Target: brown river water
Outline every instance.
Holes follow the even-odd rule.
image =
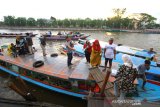
[[[158,54],[159,57],[160,55],[160,34],[149,34],[135,33],[119,32],[111,33],[110,36],[105,34],[107,33],[104,31],[81,31],[81,32],[92,36],[90,37],[93,38],[103,41],[108,41],[109,38],[112,37],[114,38],[116,44],[121,44],[130,46],[138,48],[148,49],[152,47],[154,48],[154,49]],[[82,102],[77,99],[77,101],[75,102],[69,102],[67,101],[72,101],[72,98],[70,99],[69,100],[66,96],[66,101],[62,102],[59,101],[61,100],[57,99],[62,97],[65,98],[65,96],[62,96],[52,92],[48,91],[45,90],[30,84],[30,88],[38,95],[39,93],[39,100],[43,102],[47,102],[56,104],[61,105],[62,105],[65,107],[83,107],[84,104],[85,106],[84,102]],[[48,31],[44,30],[0,30],[0,33],[5,32],[30,32],[37,33],[38,35],[38,36],[33,38],[34,45],[39,45],[39,41],[38,37],[40,33],[44,33]],[[0,45],[6,43],[15,43],[15,38],[0,38]],[[59,32],[57,31],[52,31],[52,34],[56,34]],[[49,45],[55,44],[52,42],[48,42]],[[52,97],[52,95],[56,95],[58,97],[56,98]],[[65,42],[60,42],[60,44],[63,44]],[[8,97],[9,95],[11,93],[8,93]],[[45,93],[46,94],[41,94],[41,93]],[[1,81],[2,81],[1,77],[0,80]],[[36,91],[37,90],[39,91]]]

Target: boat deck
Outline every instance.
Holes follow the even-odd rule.
[[[51,57],[50,55],[56,52],[51,49],[47,48],[47,56],[44,57],[42,54],[42,51],[39,47],[36,52],[32,55],[19,56],[16,58],[13,57],[8,55],[7,54],[6,50],[3,52],[4,56],[0,56],[0,59],[13,64],[17,65],[21,67],[26,68],[30,70],[38,72],[52,76],[53,76],[65,79],[71,79],[69,78],[76,79],[80,79],[87,80],[89,76],[89,65],[85,64],[86,59],[79,57],[74,57],[72,63],[74,64],[72,68],[70,69],[68,68],[67,63],[67,56],[63,55],[62,55],[59,53],[57,57]],[[44,61],[44,65],[40,67],[37,68],[33,67],[33,62],[40,60]]]

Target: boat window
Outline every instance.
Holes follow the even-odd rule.
[[[62,78],[50,77],[49,78],[49,82],[51,85],[55,85],[60,86],[64,88],[69,89],[71,88],[71,83],[69,81],[61,79]]]
[[[24,74],[24,69],[20,67],[19,68],[19,72],[20,74]]]
[[[12,64],[6,62],[6,67],[11,70],[12,66]]]
[[[44,74],[39,73],[35,72],[31,72],[33,73],[33,77],[36,79],[40,80],[41,81],[48,81],[48,79],[46,75]]]
[[[26,74],[26,76],[32,76],[33,74],[31,70],[26,69],[24,70]]]
[[[12,65],[11,70],[15,71],[15,72],[19,73],[19,67],[15,65]]]

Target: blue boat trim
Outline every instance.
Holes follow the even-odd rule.
[[[79,94],[67,91],[53,87],[42,83],[36,81],[28,78],[20,75],[9,70],[1,66],[0,65],[0,69],[12,75],[17,77],[18,76],[25,80],[29,82],[37,85],[48,89],[54,91],[64,94],[76,97],[81,98],[83,99],[85,96],[86,95],[80,94]]]

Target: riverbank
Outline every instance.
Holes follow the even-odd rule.
[[[12,30],[56,30],[57,32],[57,30],[61,31],[65,30],[68,31],[104,31],[107,29],[99,29],[85,28],[59,28],[45,27],[0,27],[0,29],[4,29],[7,30],[5,29]]]
[[[12,27],[4,26],[0,26],[0,29],[3,30],[44,30],[59,31],[98,31],[113,32],[121,32],[134,33],[138,33],[153,34],[160,34],[160,29],[150,29],[138,30],[124,29],[117,29],[115,28],[111,29],[97,28],[60,28],[46,27]]]
[[[59,28],[45,27],[10,27],[4,26],[6,27],[0,27],[0,29],[4,29],[7,30],[5,29],[10,30],[48,30],[63,31],[106,31],[121,32],[133,32],[137,33],[138,32],[142,32],[142,30],[134,30],[120,29],[110,29],[96,28]]]

